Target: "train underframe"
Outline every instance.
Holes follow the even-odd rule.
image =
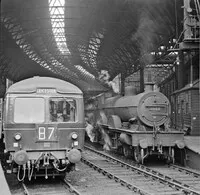
[[[20,150],[16,152],[10,152],[10,155],[8,160],[7,161],[7,173],[15,173],[17,174],[17,178],[20,182],[26,179],[30,181],[33,178],[41,177],[45,177],[46,180],[50,177],[56,178],[54,177],[59,176],[65,176],[65,173],[68,172],[73,171],[75,168],[75,163],[79,161],[80,161],[81,155],[79,150],[77,149],[71,149],[73,150],[55,151],[30,151]]]
[[[123,153],[124,156],[129,157],[133,157],[137,163],[143,164],[145,159],[150,156],[155,156],[160,159],[163,159],[167,161],[167,163],[175,163],[175,148],[183,149],[185,145],[183,139],[183,133],[179,131],[162,132],[146,131],[132,131],[130,130],[113,128],[106,125],[102,125],[100,130],[103,137],[104,146],[107,145],[106,149],[111,149],[118,150]]]
[[[132,146],[124,144],[121,145],[124,156],[128,157],[133,156],[136,162],[139,163],[144,164],[144,160],[148,157],[154,155],[155,155],[160,159],[166,159],[167,163],[173,163],[175,162],[174,147],[166,147],[160,148],[156,147],[152,148],[154,147],[141,148],[140,146]]]

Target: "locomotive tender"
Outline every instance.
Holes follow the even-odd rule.
[[[184,133],[180,131],[170,128],[170,117],[171,109],[169,99],[158,91],[153,90],[153,85],[150,83],[146,83],[145,90],[143,93],[136,94],[134,88],[129,86],[125,90],[125,96],[116,96],[108,98],[101,95],[93,99],[95,108],[86,110],[86,115],[90,122],[100,131],[105,144],[109,145],[109,149],[117,149],[121,148],[125,156],[134,155],[135,160],[140,163],[144,163],[144,159],[150,155],[154,154],[158,156],[167,159],[170,163],[175,161],[174,150],[175,146],[181,149],[185,147],[184,140]],[[91,114],[95,111],[95,115]]]
[[[84,114],[83,96],[82,92],[79,88],[72,84],[59,79],[47,77],[40,77],[36,76],[16,83],[9,87],[6,93],[4,104],[3,123],[3,129],[5,148],[5,152],[9,154],[9,158],[7,161],[9,168],[6,172],[13,173],[17,173],[18,180],[21,181],[25,178],[31,179],[32,177],[45,176],[45,178],[63,175],[74,168],[75,164],[81,159],[81,152],[84,142],[85,127]]]

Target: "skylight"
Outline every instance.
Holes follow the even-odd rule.
[[[71,54],[68,48],[65,35],[65,29],[66,31],[65,24],[65,0],[49,0],[49,9],[51,21],[52,29],[57,46],[60,51],[62,55],[66,56],[71,55]],[[94,79],[95,77],[86,70],[80,65],[75,65],[75,66],[78,70],[86,75],[90,78]],[[82,60],[86,63],[87,63],[87,59],[85,58]]]
[[[61,54],[66,55],[70,55],[70,52],[67,46],[65,35],[65,27],[64,18],[65,4],[65,0],[49,0],[49,9],[51,21],[52,26],[52,30],[54,35],[55,40],[57,44],[58,49],[60,50]]]

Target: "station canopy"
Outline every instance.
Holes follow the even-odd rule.
[[[176,53],[174,49],[181,38],[183,14],[183,0],[1,0],[1,38],[0,42],[1,46],[0,55],[0,74],[14,81],[14,82],[37,75],[42,76],[53,76],[73,83],[86,93],[101,92],[107,90],[107,86],[102,82],[100,78],[102,71],[108,72],[110,80],[121,74],[128,76],[139,70],[143,67],[154,67],[166,70],[171,69],[176,58]]]

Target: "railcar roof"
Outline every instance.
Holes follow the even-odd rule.
[[[57,92],[63,93],[82,94],[82,91],[76,86],[68,82],[56,78],[46,77],[41,77],[37,76],[35,77],[29,78],[16,83],[15,83],[8,88],[7,93],[15,93],[26,92],[28,93],[35,92],[37,88],[54,88],[58,91]]]

